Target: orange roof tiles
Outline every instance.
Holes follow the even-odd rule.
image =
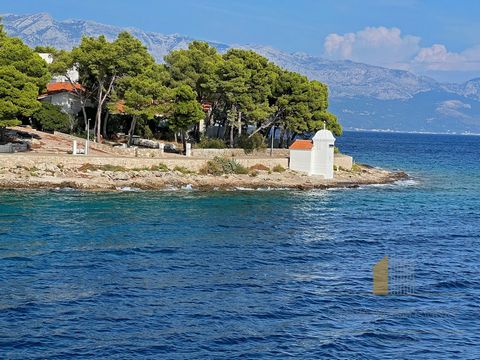
[[[47,84],[47,93],[61,92],[64,91],[71,92],[74,90],[74,86],[69,82],[59,82],[55,83],[51,83]],[[79,84],[75,84],[75,88],[79,90],[83,89],[81,85]]]
[[[288,148],[291,150],[311,150],[313,147],[313,142],[310,140],[297,140]]]

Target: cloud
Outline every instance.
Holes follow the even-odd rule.
[[[462,110],[471,109],[471,105],[463,102],[459,100],[447,100],[442,102],[437,106],[436,111],[444,115],[457,118],[469,118],[468,114],[463,113]]]
[[[377,65],[385,66],[389,66],[411,60],[419,50],[420,37],[408,35],[402,35],[401,30],[397,28],[375,27],[368,27],[355,33],[349,33],[342,35],[333,33],[328,35],[325,39],[324,46],[325,53],[327,57],[335,59],[345,59]]]
[[[399,28],[382,27],[367,27],[362,30],[341,35],[334,33],[327,35],[324,42],[324,54],[327,58],[334,59],[349,60],[397,69],[408,70],[421,74],[444,73],[463,73],[480,71],[480,46],[472,47],[459,52],[450,52],[444,44],[434,44],[429,47],[420,47],[421,38],[413,35],[404,35]]]
[[[480,47],[475,47],[467,49],[459,53],[453,52],[449,52],[445,45],[439,44],[435,44],[430,47],[420,49],[420,50],[413,60],[414,66],[420,66],[428,70],[445,71],[473,71],[480,70]]]

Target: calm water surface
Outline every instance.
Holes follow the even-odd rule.
[[[359,133],[347,133],[339,141],[341,148],[361,162],[409,172],[414,179],[393,185],[325,191],[149,192],[100,194],[71,191],[0,191],[0,359],[99,359],[228,358],[463,359],[480,359],[480,137]],[[414,295],[372,296],[372,266],[386,255],[414,263]]]

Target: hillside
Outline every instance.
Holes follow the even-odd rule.
[[[407,131],[455,132],[473,132],[480,133],[480,78],[474,79],[462,84],[441,84],[431,78],[416,75],[410,72],[385,68],[347,61],[333,61],[298,53],[290,54],[267,46],[253,45],[230,45],[211,42],[221,53],[232,47],[252,49],[265,56],[280,66],[304,74],[310,78],[324,82],[329,86],[333,111],[337,113],[346,128],[379,129],[389,129]],[[164,55],[173,50],[185,48],[193,38],[176,34],[168,35],[143,31],[135,28],[124,28],[81,20],[56,21],[46,13],[24,16],[7,14],[2,16],[6,31],[11,35],[21,37],[29,46],[47,45],[62,49],[68,49],[79,43],[83,35],[96,36],[103,34],[109,39],[113,39],[120,31],[127,30],[140,39],[159,62],[163,60]]]

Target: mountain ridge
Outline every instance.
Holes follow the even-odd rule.
[[[364,128],[372,119],[365,121],[365,112],[385,121],[385,128],[397,130],[445,131],[447,123],[450,131],[480,132],[480,118],[477,112],[477,106],[480,102],[480,78],[473,79],[461,84],[445,84],[425,76],[420,76],[407,71],[391,69],[345,60],[330,60],[301,53],[288,53],[269,46],[256,45],[224,44],[217,42],[207,41],[222,53],[231,48],[240,48],[253,50],[266,57],[276,64],[289,70],[298,72],[308,77],[325,83],[329,86],[333,109],[343,116],[346,128]],[[70,20],[57,21],[47,13],[29,15],[4,14],[2,20],[8,35],[20,37],[28,46],[47,45],[62,49],[69,49],[78,44],[83,35],[92,36],[104,35],[111,41],[122,31],[126,30],[130,32],[144,43],[157,61],[161,62],[166,54],[174,50],[186,48],[195,38],[178,34],[166,35],[154,32],[148,32],[132,27],[124,27],[109,25],[87,20]],[[420,117],[417,125],[403,119],[402,111],[415,113]],[[398,112],[393,117],[386,105],[394,103]],[[423,114],[412,108],[412,104],[430,109]],[[437,102],[418,105],[418,99]],[[366,112],[368,101],[377,105]],[[451,117],[455,118],[456,122],[452,124]],[[363,103],[365,108],[358,107]]]

